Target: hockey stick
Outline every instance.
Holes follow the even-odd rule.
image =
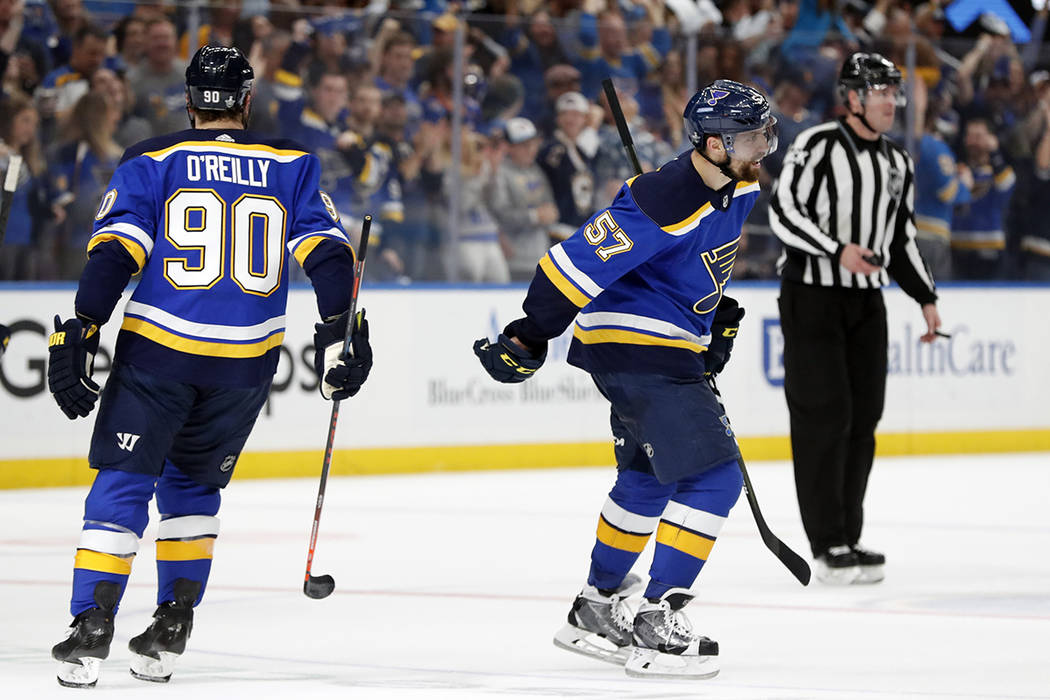
[[[6,229],[12,205],[13,198],[18,182],[18,178],[22,164],[22,156],[18,154],[12,154],[9,158],[9,164],[4,180],[2,193],[0,193],[0,245],[2,245],[6,234]]]
[[[322,599],[331,594],[335,587],[334,577],[328,574],[315,576],[311,574],[312,565],[330,465],[341,400],[333,399],[328,433],[318,491],[308,553],[303,591],[306,596],[316,599]],[[359,290],[362,278],[372,218],[365,215],[363,222],[359,254],[354,266],[354,282],[351,295],[347,328],[340,357],[344,359],[349,357],[352,335],[355,322]]]
[[[804,586],[809,584],[811,573],[808,563],[773,534],[762,514],[742,456],[737,461],[743,478],[745,494],[763,542],[767,547]],[[607,78],[601,81],[624,147],[637,176],[643,173],[614,87],[611,80]],[[713,377],[707,376],[708,384],[725,414],[725,407]]]

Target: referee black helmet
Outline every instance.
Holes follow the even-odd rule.
[[[873,88],[888,86],[899,87],[902,80],[901,72],[894,63],[877,53],[856,52],[848,57],[842,66],[838,80],[838,89],[843,102],[848,104],[847,95],[849,90],[856,90],[862,104],[868,91]]]

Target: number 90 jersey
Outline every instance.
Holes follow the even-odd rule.
[[[223,386],[254,386],[268,381],[275,371],[285,326],[289,254],[302,265],[323,240],[351,246],[329,197],[319,190],[319,160],[293,141],[260,137],[244,131],[189,130],[143,142],[128,150],[113,177],[99,209],[88,249],[116,241],[132,256],[142,276],[127,305],[117,343],[116,359],[186,383]]]

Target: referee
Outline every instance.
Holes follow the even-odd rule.
[[[875,450],[875,429],[883,411],[887,365],[887,321],[881,290],[891,277],[920,304],[927,328],[920,340],[931,343],[940,324],[934,283],[915,243],[913,162],[905,150],[883,136],[893,125],[896,108],[904,103],[899,69],[879,54],[855,53],[843,65],[837,85],[848,115],[801,132],[789,148],[769,206],[770,227],[785,247],[777,265],[782,280],[779,304],[784,343],[785,391],[789,412],[796,487],[803,524],[815,558],[817,579],[830,584],[871,583],[882,580],[885,556],[860,547],[864,496]]]

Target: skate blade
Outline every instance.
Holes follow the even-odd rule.
[[[101,659],[90,657],[83,657],[77,662],[60,662],[60,667],[57,676],[58,683],[63,687],[80,688],[90,688],[96,685],[100,673]]]
[[[554,645],[563,649],[609,663],[622,666],[626,660],[630,651],[630,647],[618,647],[607,639],[596,634],[567,623],[553,638]]]
[[[173,673],[175,662],[179,655],[169,652],[158,652],[159,660],[148,656],[132,653],[130,667],[130,672],[133,677],[139,680],[157,683],[168,683]]]
[[[856,566],[836,568],[831,568],[818,559],[814,566],[814,576],[821,582],[828,585],[840,585],[844,586],[856,583],[862,575],[861,566]]]
[[[678,655],[662,653],[656,650],[634,647],[624,666],[626,675],[637,678],[704,680],[717,676],[720,670],[717,656]]]
[[[857,579],[852,582],[856,584],[871,584],[880,582],[885,579],[884,569],[884,565],[862,566],[860,568],[860,574]]]

